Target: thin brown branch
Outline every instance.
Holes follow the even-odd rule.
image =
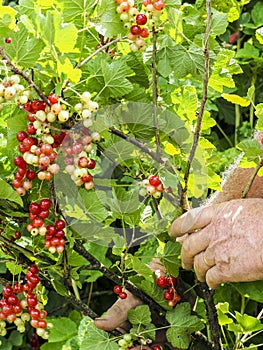
[[[156,142],[156,153],[158,158],[159,156],[161,143],[160,142],[160,137],[158,123],[158,112],[157,108],[158,96],[158,83],[157,74],[156,63],[157,43],[157,34],[158,32],[153,28],[152,34],[153,38],[153,44],[152,65],[152,84],[153,104],[153,118],[155,134]]]
[[[194,135],[194,139],[187,164],[186,171],[184,177],[183,200],[183,202],[185,209],[188,209],[187,196],[188,184],[191,168],[199,141],[203,118],[207,99],[208,89],[209,76],[210,76],[209,72],[210,64],[210,53],[209,38],[211,26],[212,19],[211,4],[211,0],[207,0],[206,3],[207,21],[206,25],[205,38],[205,46],[204,50],[205,64],[205,69],[203,85],[203,91],[201,104],[199,112],[197,114],[197,121],[195,130]]]
[[[28,82],[29,86],[33,88],[44,102],[48,105],[50,105],[50,103],[48,99],[30,77],[30,76],[14,65],[5,53],[3,48],[1,46],[0,49],[0,54],[7,65],[11,68],[12,72],[16,74],[21,76]]]

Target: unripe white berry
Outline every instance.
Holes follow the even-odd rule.
[[[91,96],[90,92],[86,91],[81,95],[81,101],[86,102],[88,102],[90,100]]]
[[[35,129],[43,128],[42,127],[42,123],[38,120],[37,120],[33,122],[33,125]]]
[[[14,84],[19,84],[20,82],[20,77],[17,75],[13,75],[10,77],[10,81]]]
[[[19,102],[22,104],[26,104],[28,101],[28,97],[25,95],[21,95],[19,98]]]
[[[43,328],[37,328],[36,331],[37,335],[41,337],[44,335],[45,331]],[[54,247],[49,247],[52,248]]]
[[[93,123],[92,119],[87,119],[83,121],[83,123],[84,127],[88,128],[92,126],[93,124]]]
[[[16,89],[12,86],[10,86],[6,88],[4,92],[4,95],[5,99],[9,100],[13,98],[14,97],[16,93]]]
[[[43,226],[39,228],[39,235],[44,236],[45,236],[47,230],[45,226]]]
[[[81,114],[84,120],[85,119],[91,118],[91,114],[92,115],[90,110],[89,109],[85,109],[83,110],[82,110]]]
[[[69,117],[69,112],[67,110],[63,110],[59,112],[58,116],[58,120],[63,123],[64,122],[65,122],[69,119],[70,115]]]
[[[128,22],[130,19],[129,14],[127,13],[122,13],[120,16],[120,20],[124,22]]]
[[[89,181],[91,182],[86,182],[84,185],[87,190],[90,190],[94,188],[94,184],[93,181]]]
[[[50,135],[46,135],[45,139],[46,143],[51,144],[51,146],[54,142],[54,138]]]
[[[80,103],[77,103],[74,107],[75,110],[79,112],[82,111],[83,107],[84,106]]]
[[[142,196],[146,196],[147,193],[146,188],[141,188],[139,191],[139,195]]]
[[[74,165],[67,165],[65,168],[66,172],[71,175],[74,174],[75,169]]]
[[[47,118],[46,116],[48,122],[52,123],[56,121],[57,118],[55,114],[51,112],[48,112],[47,114]]]
[[[132,52],[137,52],[139,49],[137,45],[133,44],[132,45],[131,43],[130,48]]]
[[[135,44],[138,48],[143,48],[141,47],[145,46],[145,41],[142,39],[136,39]]]
[[[58,174],[60,170],[60,168],[58,164],[53,164],[48,167],[48,171],[49,171],[53,174]]]
[[[93,101],[89,101],[88,103],[88,107],[92,113],[93,112],[94,112],[98,110],[99,108],[99,106],[97,102]]]
[[[83,181],[80,179],[79,179],[75,181],[75,183],[78,187],[79,186],[83,185]]]
[[[21,325],[17,327],[18,332],[23,333],[24,333],[26,329],[24,325]]]
[[[89,152],[87,153],[91,152],[92,148],[92,144],[87,144],[89,145],[85,145],[84,148],[85,152]]]
[[[99,142],[101,139],[100,133],[98,132],[93,132],[91,135],[91,137],[94,143],[95,142]]]
[[[54,254],[56,251],[56,247],[54,246],[50,246],[52,247],[48,247],[50,248],[48,249],[50,253]]]
[[[36,236],[40,233],[39,232],[38,228],[33,228],[30,233],[31,233],[32,236]]]
[[[157,199],[161,197],[162,195],[162,193],[158,191],[156,191],[153,195],[153,197]]]
[[[46,113],[44,111],[40,110],[38,111],[37,111],[35,115],[36,115],[36,119],[39,121],[44,122],[46,121]]]
[[[0,96],[4,96],[5,90],[5,88],[3,84],[0,84]]]
[[[146,188],[146,190],[149,195],[153,195],[156,191],[155,187],[150,185],[149,184]]]
[[[149,180],[148,179],[144,179],[144,181],[143,179],[141,183],[142,185],[142,186],[146,188],[149,184]]]

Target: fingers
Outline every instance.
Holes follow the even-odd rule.
[[[207,226],[207,227],[203,229],[188,236],[184,241],[182,247],[181,253],[182,267],[188,270],[192,268],[194,264],[194,257],[198,254],[205,250],[209,245],[211,238],[213,228],[209,226]]]
[[[129,310],[136,307],[137,306],[142,304],[141,300],[137,298],[133,295],[130,292],[126,291],[127,295],[127,299],[120,299],[116,301],[110,309],[108,309],[106,313],[99,318],[95,319],[95,326],[100,329],[107,330],[111,330],[120,327],[127,319],[128,314],[128,310]]]
[[[190,233],[197,229],[201,229],[209,224],[215,214],[216,208],[216,206],[208,206],[204,207],[192,209],[174,221],[169,230],[169,235],[173,237],[179,237],[187,233]]]
[[[194,269],[198,280],[202,282],[206,280],[206,275],[210,268],[214,266],[215,264],[215,260],[214,258],[209,260],[206,256],[206,252],[201,252],[194,257]]]
[[[206,282],[209,287],[213,289],[215,289],[221,284],[225,282],[228,282],[226,278],[219,268],[215,265],[207,271],[206,276]]]

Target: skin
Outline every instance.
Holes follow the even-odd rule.
[[[207,202],[205,206],[191,210],[173,222],[169,231],[170,235],[178,238],[182,244],[182,264],[184,268],[189,269],[194,268],[198,279],[202,281],[206,281],[211,288],[215,288],[224,282],[250,281],[263,279],[262,236],[263,212],[263,177],[256,176],[245,199],[240,200],[242,193],[255,169],[242,169],[235,164],[227,173],[222,184],[222,192],[216,192]],[[100,329],[110,330],[120,325],[122,321],[127,319],[128,310],[141,304],[139,300],[129,293],[128,298],[120,303],[118,308],[113,305],[102,318],[95,320],[95,325]],[[263,132],[257,132],[255,136],[262,148]],[[163,274],[163,269],[159,264],[157,268]],[[143,347],[137,347],[132,350],[139,350]],[[156,266],[152,264],[153,272]]]

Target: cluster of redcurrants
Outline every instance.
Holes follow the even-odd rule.
[[[50,214],[51,201],[48,199],[41,199],[40,203],[34,202],[30,204],[29,209],[29,218],[31,221],[31,223],[27,225],[27,229],[33,237],[39,235],[45,237],[45,246],[52,254],[56,253],[61,253],[64,251],[65,241],[65,233],[64,229],[66,225],[65,221],[60,219],[56,220],[55,224],[47,226],[44,220],[48,218]]]
[[[151,175],[147,178],[149,179],[144,179],[144,180],[140,182],[141,190],[140,188],[139,194],[142,196],[150,195],[157,199],[161,197],[161,196],[164,191],[164,187],[161,181],[158,176],[154,175]]]
[[[143,0],[143,5],[145,9],[145,13],[140,11],[136,8],[134,0],[114,0],[118,3],[117,11],[120,15],[120,18],[124,23],[125,28],[129,29],[128,39],[133,42],[130,45],[131,51],[135,52],[142,49],[146,47],[145,39],[149,37],[150,31],[145,25],[147,24],[151,27],[155,27],[158,22],[160,21],[160,17],[165,6],[164,0]]]
[[[2,292],[3,297],[0,301],[0,335],[5,336],[7,332],[6,327],[6,321],[13,323],[17,326],[17,330],[22,333],[26,331],[25,322],[30,321],[31,326],[36,328],[36,334],[44,339],[47,339],[49,335],[47,328],[51,328],[53,324],[47,323],[46,318],[47,314],[42,303],[38,299],[36,293],[36,288],[40,281],[38,274],[38,267],[34,264],[29,267],[29,268],[26,274],[25,283],[17,283],[13,286],[7,285],[3,287]]]
[[[156,281],[157,285],[166,290],[164,293],[164,299],[168,301],[168,305],[171,307],[173,307],[181,300],[181,296],[177,293],[176,289],[175,289],[177,281],[175,277],[171,276],[165,277],[167,276],[159,276]]]
[[[11,100],[15,97],[16,97],[17,102],[21,104],[25,104],[32,96],[31,91],[27,89],[21,84],[20,83],[20,79],[18,75],[12,75],[0,83],[0,109],[3,108],[3,104]]]
[[[123,291],[123,290],[122,286],[118,285],[115,285],[113,290],[115,294],[116,293],[119,297],[121,299],[126,299],[127,297],[127,293]]]
[[[90,155],[93,149],[93,143],[96,143],[100,141],[100,135],[98,132],[94,132],[90,133],[89,129],[83,128],[80,134],[75,133],[72,138],[66,137],[63,143],[62,151],[65,157],[66,171],[71,177],[72,181],[78,186],[84,186],[87,190],[91,190],[94,186],[93,177],[91,173],[96,166],[96,162]]]

